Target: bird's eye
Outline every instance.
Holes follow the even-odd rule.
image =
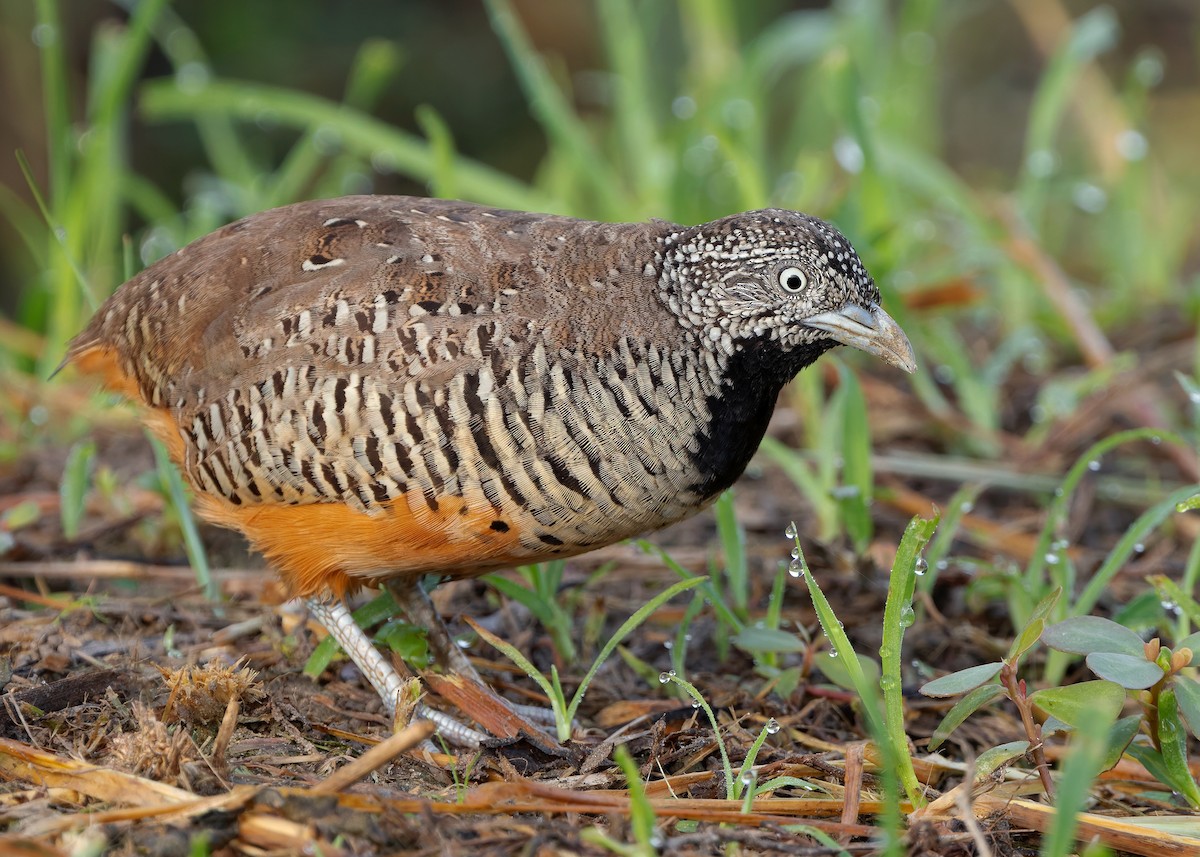
[[[807,284],[807,278],[801,270],[795,267],[790,267],[781,271],[779,275],[779,281],[781,286],[788,292],[798,292],[805,288]]]

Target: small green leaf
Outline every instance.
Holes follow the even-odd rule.
[[[732,645],[748,653],[769,652],[781,653],[788,652],[802,652],[807,648],[807,644],[795,634],[776,628],[748,626],[731,638]]]
[[[938,678],[923,685],[918,691],[924,695],[932,697],[946,697],[955,696],[976,688],[988,682],[998,674],[1003,665],[1003,662],[994,662],[960,670]]]
[[[67,458],[59,488],[60,502],[60,514],[64,537],[69,541],[77,537],[84,512],[87,492],[96,449],[94,442],[88,441],[74,445]]]
[[[1107,748],[1103,765],[1102,771],[1111,769],[1119,762],[1127,748],[1138,733],[1143,718],[1141,714],[1135,714],[1120,719],[1110,728]]]
[[[1177,644],[1176,649],[1187,648],[1193,652],[1193,656],[1189,665],[1196,665],[1200,658],[1200,632],[1196,632],[1186,637]]]
[[[1163,677],[1164,672],[1157,664],[1146,660],[1145,656],[1136,656],[1119,653],[1103,652],[1094,652],[1086,656],[1086,665],[1100,678],[1115,682],[1127,689],[1145,689],[1153,685]]]
[[[426,630],[403,620],[397,619],[384,624],[375,635],[375,639],[397,654],[407,663],[419,669],[429,668],[433,661],[426,637]]]
[[[1179,708],[1193,735],[1200,737],[1200,685],[1194,679],[1181,675],[1177,675],[1172,679],[1171,684],[1175,692]]]
[[[977,756],[975,767],[975,781],[979,782],[989,776],[1001,767],[1026,754],[1031,744],[1025,740],[1006,743],[989,749]]]
[[[946,714],[931,736],[927,746],[930,751],[935,750],[963,722],[973,713],[995,699],[1004,695],[1004,689],[998,684],[985,684],[967,693]]]
[[[823,651],[815,657],[815,665],[828,680],[839,687],[850,690],[856,690],[844,655],[832,656],[829,651]],[[881,674],[881,669],[878,663],[865,655],[854,653],[865,680],[873,684],[877,684]]]
[[[1013,664],[1038,641],[1046,625],[1046,619],[1057,604],[1062,592],[1062,587],[1056,587],[1034,607],[1028,622],[1014,641],[1005,659],[1008,662]]]
[[[1185,797],[1193,808],[1200,808],[1200,790],[1190,772],[1187,756],[1187,733],[1179,718],[1176,694],[1173,688],[1167,688],[1159,694],[1158,706],[1160,751],[1164,765],[1171,777],[1171,785]]]
[[[1045,627],[1045,620],[1039,617],[1031,620],[1014,640],[1006,657],[1007,662],[1014,663],[1022,655],[1038,642]]]
[[[8,509],[0,518],[0,529],[11,532],[33,524],[40,518],[41,514],[40,506],[33,500],[24,500]]]
[[[1144,654],[1144,642],[1136,633],[1108,619],[1094,616],[1080,616],[1071,618],[1047,627],[1042,635],[1042,640],[1051,648],[1065,652],[1082,655],[1098,652],[1119,653],[1136,656]]]
[[[1038,691],[1030,696],[1030,701],[1041,710],[1072,726],[1078,727],[1081,719],[1081,712],[1099,709],[1105,714],[1105,725],[1115,722],[1126,699],[1125,690],[1119,685],[1110,681],[1100,680],[1080,683],[1063,687],[1050,688]]]

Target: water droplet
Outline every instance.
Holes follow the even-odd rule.
[[[792,560],[799,560],[801,551],[799,547],[794,547],[792,550],[790,555]]]
[[[185,63],[178,68],[175,74],[176,87],[185,94],[195,94],[204,90],[209,83],[211,76],[209,68],[201,62],[193,61]]]
[[[927,65],[935,59],[936,47],[936,42],[933,36],[927,32],[918,30],[912,30],[904,35],[901,41],[901,53],[907,61],[915,65]]]
[[[1027,157],[1025,166],[1030,175],[1036,178],[1046,178],[1054,174],[1058,167],[1058,156],[1054,152],[1043,149],[1031,151]]]
[[[942,571],[946,570],[949,566],[949,561],[946,559],[940,559],[936,562],[935,566],[937,570]]]
[[[839,651],[835,648],[829,648],[829,655],[830,659],[839,657]]]
[[[1075,184],[1072,193],[1072,199],[1075,205],[1084,212],[1094,214],[1102,212],[1106,208],[1108,201],[1108,194],[1104,189],[1097,185],[1087,182],[1080,182]]]
[[[1100,470],[1101,466],[1101,462],[1097,459],[1093,459],[1088,462],[1087,466],[1089,471],[1096,472]]]
[[[1069,546],[1069,540],[1062,538],[1051,542],[1051,550],[1061,551]]]
[[[914,609],[910,606],[906,606],[902,608],[900,616],[900,624],[902,628],[906,628],[911,627],[914,623],[916,618]]]
[[[922,576],[928,571],[928,562],[923,556],[919,556],[916,560],[914,569],[917,576]]]
[[[722,105],[721,112],[722,121],[731,128],[744,128],[750,126],[755,120],[755,108],[749,100],[744,98],[735,98]]]
[[[791,577],[798,578],[803,574],[804,567],[802,561],[796,560],[790,563],[788,567],[788,572]]]
[[[31,36],[33,42],[38,48],[43,48],[53,44],[57,41],[58,34],[56,29],[53,25],[43,23],[37,25],[32,29]]]
[[[787,527],[785,531],[785,537],[789,539],[795,539],[798,534],[796,526],[794,522],[791,522]]]
[[[1126,129],[1118,134],[1115,143],[1118,154],[1123,158],[1129,161],[1141,161],[1148,152],[1148,141],[1142,133],[1134,129]]]
[[[323,125],[317,128],[312,138],[314,148],[322,155],[333,155],[338,153],[342,146],[342,133],[338,128],[332,125]]]
[[[28,413],[29,422],[36,426],[44,426],[49,420],[50,416],[49,411],[45,406],[39,404],[31,407]]]
[[[1049,552],[1045,554],[1044,559],[1047,565],[1058,565],[1060,558],[1057,553]]]
[[[1063,488],[1059,487],[1055,489],[1054,494],[1055,497],[1060,497],[1064,496]]]
[[[651,848],[658,850],[662,849],[666,844],[666,840],[663,834],[656,830],[650,834],[647,841]]]
[[[685,642],[689,642],[693,639],[693,635],[689,632],[684,634],[684,640]]]
[[[1161,436],[1155,435],[1150,438],[1151,444],[1156,446],[1161,445],[1162,441]]]
[[[1178,606],[1173,600],[1165,599],[1159,602],[1162,609],[1170,611],[1174,610]]]
[[[688,96],[678,96],[672,103],[672,111],[676,118],[683,120],[689,119],[695,115],[697,108],[696,101],[692,98]]]
[[[669,651],[673,649],[674,645],[674,641],[669,639],[664,641],[663,645],[665,649]]]
[[[1145,545],[1141,542],[1133,544],[1133,551],[1135,554],[1139,554],[1143,553],[1146,549]]]
[[[856,174],[862,171],[865,161],[864,153],[858,142],[851,137],[843,135],[834,142],[833,151],[835,158],[844,170],[849,173]]]
[[[672,669],[673,670],[664,671],[659,674],[659,682],[664,685],[676,676],[676,671]]]
[[[853,485],[842,485],[834,487],[830,491],[830,495],[836,499],[851,499],[859,496],[861,492],[859,486]]]
[[[778,733],[781,731],[782,727],[778,720],[772,717],[765,723],[765,730],[768,734],[773,735]]]
[[[743,786],[751,786],[757,781],[757,774],[752,770],[743,772],[739,777],[739,780]]]
[[[960,511],[964,514],[968,514],[972,512],[974,507],[973,503],[970,501],[963,501],[960,506]]]

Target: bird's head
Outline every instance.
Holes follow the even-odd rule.
[[[910,373],[916,370],[915,356],[905,333],[880,306],[880,293],[852,246],[836,228],[816,218],[788,210],[768,209],[734,215],[671,234],[664,239],[662,280],[665,298],[684,323],[716,349],[730,355],[747,348],[772,343],[785,353],[795,351],[816,354],[835,344],[852,345]]]

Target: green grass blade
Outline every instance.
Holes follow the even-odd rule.
[[[343,148],[367,159],[379,157],[403,174],[426,181],[432,179],[435,157],[424,141],[351,108],[322,98],[278,87],[227,81],[214,81],[194,90],[182,90],[172,81],[151,81],[142,88],[140,106],[143,114],[152,121],[187,119],[208,115],[226,116],[254,122],[263,113],[270,114],[277,124],[304,129],[336,128]],[[461,156],[456,166],[458,184],[464,196],[482,203],[536,211],[558,207],[553,199],[517,180]]]
[[[884,727],[886,731],[885,757],[895,766],[910,801],[914,807],[924,806],[925,800],[909,754],[905,725],[901,665],[901,654],[904,631],[913,623],[912,600],[916,585],[918,562],[923,562],[922,554],[938,525],[938,518],[924,519],[918,516],[910,521],[901,539],[889,578],[889,587],[885,606],[882,644],[880,649],[882,673],[880,681],[884,704]]]
[[[705,578],[693,578],[678,582],[655,596],[627,619],[606,643],[581,681],[567,709],[567,723],[573,719],[587,689],[599,668],[608,658],[616,647],[635,629],[639,626],[660,607],[676,595],[693,588],[703,583]]]
[[[220,590],[211,574],[211,570],[190,503],[189,493],[178,470],[170,460],[165,448],[156,438],[150,437],[159,479],[166,489],[168,498],[177,517],[183,536],[185,550],[199,586],[209,601],[218,602],[220,598]]]

